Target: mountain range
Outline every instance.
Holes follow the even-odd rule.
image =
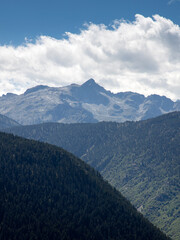
[[[115,240],[119,239],[126,240],[168,240],[169,238],[142,216],[120,193],[103,180],[99,173],[82,161],[71,154],[60,148],[51,145],[17,137],[8,134],[0,133],[0,233],[0,240],[29,240],[42,239],[81,240],[88,239],[97,240],[101,239],[108,240],[110,239]]]
[[[164,97],[166,96],[152,95],[146,97],[140,94],[131,92],[122,92],[115,94],[106,90],[95,82],[92,78],[81,85],[74,84],[64,87],[51,87],[40,85],[27,90],[23,94],[19,95],[9,93],[0,97],[0,113],[14,120],[23,125],[35,124],[39,123],[48,122],[77,123],[109,121],[123,122],[126,121],[136,121],[151,118],[166,113],[178,110],[180,110],[180,101],[173,102],[171,99]]]
[[[50,143],[55,145],[60,146],[76,155],[95,168],[102,174],[104,178],[119,190],[126,197],[130,200],[132,204],[152,222],[175,240],[180,239],[179,223],[180,225],[180,209],[179,194],[180,184],[179,180],[180,166],[180,112],[173,112],[151,119],[142,121],[118,123],[114,122],[86,123],[67,124],[53,123],[46,123],[37,125],[16,127],[6,130],[17,135]]]
[[[180,237],[179,224],[180,226],[180,215],[179,194],[180,184],[179,180],[180,152],[180,111],[180,101],[173,102],[172,100],[164,96],[152,95],[146,97],[141,94],[130,92],[113,93],[106,90],[92,79],[81,85],[74,84],[64,87],[51,87],[40,85],[27,90],[22,94],[18,95],[9,93],[0,97],[0,130],[18,135],[23,137],[45,142],[62,147],[80,158],[100,172],[105,179],[112,185],[118,189],[141,213],[173,239],[178,240]],[[20,147],[17,151],[21,152]],[[0,175],[0,182],[2,178]]]

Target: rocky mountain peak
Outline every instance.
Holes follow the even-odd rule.
[[[50,88],[48,86],[44,85],[38,85],[36,86],[26,90],[24,93],[24,95],[39,91],[40,90],[42,90],[46,88]]]
[[[74,84],[64,87],[54,88],[42,85],[37,86],[29,89],[23,94],[19,95],[11,95],[11,97],[6,96],[0,97],[0,113],[7,116],[24,125],[29,124],[33,124],[45,122],[62,122],[66,123],[83,122],[114,121],[118,122],[131,121],[135,121],[150,118],[169,112],[180,110],[180,106],[179,102],[173,102],[172,100],[162,96],[154,95],[147,97],[141,94],[130,92],[124,92],[115,94],[105,89],[94,81],[92,78],[81,85]]]
[[[96,82],[95,80],[91,78],[91,79],[88,80],[80,86],[82,87],[80,88],[89,90],[93,91],[92,90],[104,92],[106,91],[104,88],[97,83]]]
[[[87,80],[86,82],[81,85],[83,86],[93,86],[97,85],[97,84],[94,79],[90,78],[92,79]]]

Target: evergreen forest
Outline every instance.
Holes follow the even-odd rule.
[[[74,239],[98,239],[145,240],[164,240],[169,239],[160,230],[155,227],[139,213],[136,210],[118,191],[105,181],[97,171],[73,155],[58,147],[45,143],[25,139],[4,133],[0,133],[0,240],[12,240],[59,239],[63,240]]]
[[[137,122],[127,122],[123,123],[107,122],[88,124],[68,124],[48,123],[31,126],[18,127],[9,129],[8,131],[27,138],[30,138],[60,146],[74,154],[89,164],[101,173],[104,178],[112,185],[118,189],[141,213],[162,230],[175,240],[180,239],[180,191],[180,183],[179,179],[180,173],[180,112],[173,112],[156,118]]]

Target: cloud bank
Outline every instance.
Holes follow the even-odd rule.
[[[26,89],[40,84],[52,86],[64,86],[73,83],[81,84],[90,78],[94,78],[97,83],[114,92],[127,91],[137,92],[146,95],[154,94],[165,95],[175,100],[180,98],[180,27],[168,19],[156,15],[151,18],[136,14],[135,21],[131,22],[123,20],[117,20],[110,26],[91,24],[86,25],[79,34],[66,33],[65,39],[57,39],[47,36],[40,36],[34,43],[27,40],[23,45],[16,47],[8,45],[6,46],[0,46],[0,95],[4,94],[8,92],[23,93]]]

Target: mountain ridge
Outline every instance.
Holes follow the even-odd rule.
[[[180,110],[180,106],[179,101],[174,102],[164,96],[155,95],[151,95],[147,97],[141,94],[130,92],[113,93],[108,91],[98,84],[96,83],[94,79],[90,79],[81,85],[76,84],[72,84],[65,87],[51,87],[40,85],[26,90],[24,94],[19,95],[13,94],[8,94],[0,97],[0,113],[14,120],[23,125],[28,125],[46,122],[61,122],[66,123],[112,121],[120,122],[129,121],[135,121],[147,119],[153,117],[169,112]]]
[[[180,236],[178,227],[180,218],[179,213],[179,190],[180,185],[179,181],[180,145],[180,112],[172,112],[155,118],[136,122],[130,121],[122,123],[111,122],[63,124],[57,123],[47,123],[31,126],[16,127],[8,130],[10,132],[24,137],[46,142],[60,146],[76,155],[95,168],[102,174],[105,179],[118,189],[147,217],[155,224],[175,239],[178,240]]]
[[[1,228],[0,235],[0,240],[11,239],[11,240],[20,239],[26,240],[33,239],[51,239],[74,240],[92,239],[95,240],[102,239],[145,240],[166,240],[170,239],[141,215],[135,209],[120,193],[103,180],[99,173],[82,161],[66,151],[58,147],[47,144],[21,138],[8,134],[0,133],[0,162],[1,166],[0,171],[0,224]]]
[[[8,118],[8,117],[1,114],[0,115],[0,130],[16,126],[20,126],[21,125],[12,119]]]

